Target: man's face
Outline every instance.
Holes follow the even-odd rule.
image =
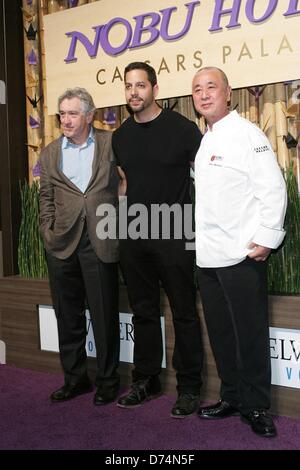
[[[205,117],[208,124],[211,125],[218,121],[228,114],[228,101],[230,100],[231,88],[226,85],[221,74],[218,70],[203,70],[195,75],[192,86],[192,92],[195,108],[201,115]]]
[[[147,73],[143,70],[136,69],[131,71],[127,72],[125,79],[125,96],[128,106],[132,109],[133,113],[137,114],[145,110],[154,104],[158,89],[157,84],[153,88],[148,78]]]
[[[88,136],[89,132],[89,126],[92,121],[93,117],[93,113],[85,114],[82,109],[82,104],[79,98],[75,97],[70,99],[65,99],[61,102],[59,111],[62,131],[64,135],[74,143],[79,145],[85,142]]]

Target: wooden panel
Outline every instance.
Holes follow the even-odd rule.
[[[0,278],[0,325],[1,339],[5,341],[7,349],[7,364],[38,370],[55,372],[61,370],[58,353],[40,351],[37,306],[39,304],[51,305],[51,298],[47,279],[40,280],[26,279],[15,276],[10,277]],[[300,297],[286,297],[270,296],[270,325],[285,328],[299,328],[299,319]],[[203,373],[203,385],[200,398],[204,401],[213,401],[219,397],[219,381],[214,360],[209,343],[201,306],[199,298],[197,304],[202,326],[205,355]],[[161,311],[165,314],[167,368],[162,371],[161,377],[166,393],[176,394],[176,379],[175,372],[172,367],[172,358],[174,343],[174,335],[173,326],[169,304],[166,297],[162,292],[161,301]],[[299,389],[284,387],[272,386],[272,411],[277,414],[300,417],[300,410]],[[131,380],[132,364],[121,363],[119,369],[123,386],[128,385]],[[125,286],[121,286],[120,293],[120,312],[130,312]],[[96,372],[96,366],[94,358],[88,358],[89,370],[93,378]]]
[[[283,328],[299,329],[300,327],[299,313],[300,305],[300,296],[269,296],[270,322],[270,326],[279,326]]]

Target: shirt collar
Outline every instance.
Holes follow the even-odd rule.
[[[211,132],[220,128],[220,129],[225,126],[231,125],[231,121],[236,118],[236,117],[238,114],[236,110],[229,112],[225,117],[224,117],[218,121],[213,124],[212,130],[211,131],[208,125],[207,127],[207,131],[210,132]]]
[[[79,146],[73,143],[65,136],[63,136],[62,143],[62,149],[72,148],[77,147],[81,148],[86,147],[88,147],[90,144],[95,142],[95,139],[93,127],[91,126],[89,134],[87,140],[83,144]]]

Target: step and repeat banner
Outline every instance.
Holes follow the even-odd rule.
[[[154,67],[158,75],[160,91],[158,99],[187,95],[191,94],[191,81],[196,71],[203,66],[218,66],[228,74],[232,88],[294,80],[299,78],[300,43],[299,39],[300,7],[298,0],[204,0],[187,2],[183,0],[101,0],[96,2],[48,15],[44,17],[47,93],[49,114],[56,114],[57,98],[68,87],[81,86],[87,88],[94,98],[97,108],[125,104],[123,74],[125,65],[134,61],[147,61]]]

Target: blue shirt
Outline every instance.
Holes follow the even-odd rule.
[[[81,145],[77,145],[71,142],[64,136],[62,140],[62,150],[61,169],[67,178],[80,189],[82,193],[84,193],[92,176],[92,167],[94,155],[95,141],[92,128],[91,128],[87,141]]]

